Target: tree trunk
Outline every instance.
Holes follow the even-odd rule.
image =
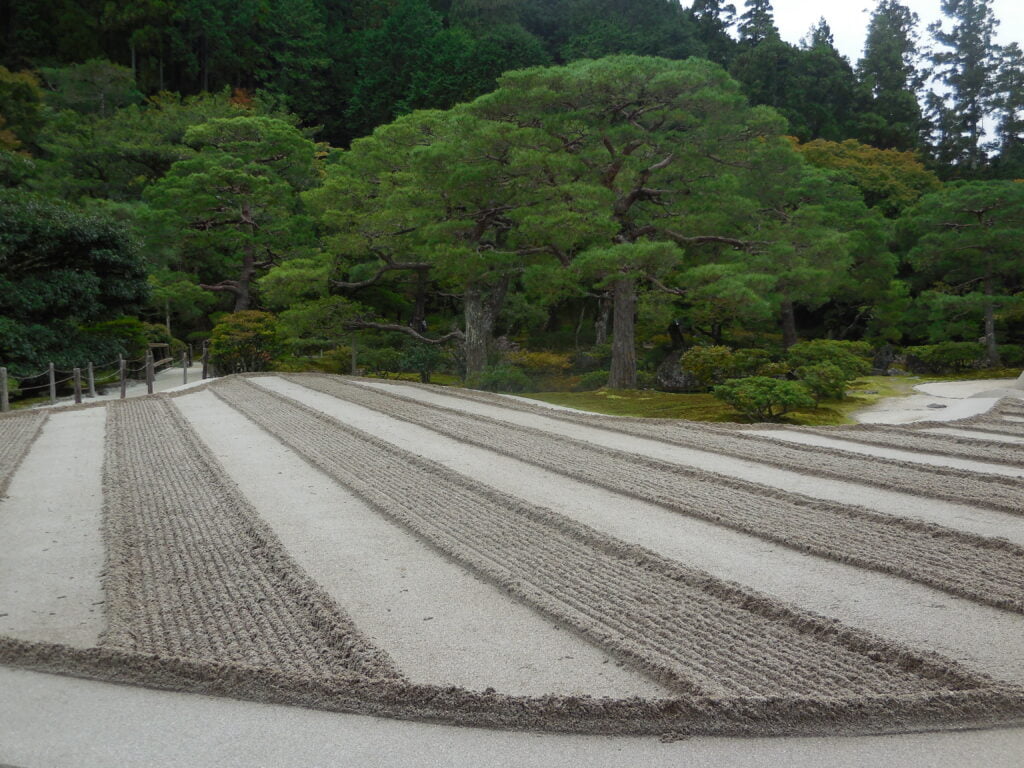
[[[171,322],[170,315],[169,300],[165,300],[165,325],[168,335],[172,336]]]
[[[613,291],[612,359],[608,385],[610,389],[634,389],[636,385],[635,320],[636,302],[636,288],[634,280],[629,277],[621,277],[615,281]]]
[[[984,341],[986,352],[986,367],[998,367],[1001,363],[996,336],[994,302],[992,298],[992,276],[987,274],[984,284],[985,299],[984,308]]]
[[[417,280],[416,284],[414,305],[412,315],[410,319],[409,326],[418,332],[423,333],[426,329],[426,321],[425,323],[427,295],[429,286],[429,277],[427,269],[416,269]]]
[[[791,300],[787,298],[782,301],[780,312],[781,327],[783,335],[783,343],[785,348],[789,348],[798,342],[796,328],[794,308]]]
[[[468,381],[481,374],[486,366],[495,323],[503,305],[509,282],[507,276],[488,293],[485,286],[478,284],[470,284],[467,288],[464,297],[466,377]]]
[[[607,343],[609,318],[611,313],[612,304],[607,295],[603,295],[598,300],[598,312],[595,324],[595,345],[602,345]]]

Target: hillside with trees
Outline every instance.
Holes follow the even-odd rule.
[[[697,0],[685,9],[673,0],[151,0],[114,4],[89,0],[0,0],[0,361],[17,379],[53,359],[68,367],[159,335],[183,344],[252,333],[253,359],[278,368],[434,376],[501,391],[659,388],[688,391],[799,384],[798,398],[842,398],[844,384],[872,369],[936,373],[1024,364],[1024,59],[1019,44],[996,45],[992,0],[943,0],[942,18],[925,22],[896,0],[879,0],[868,18],[863,56],[853,63],[838,52],[826,20],[809,18],[807,36],[797,45],[781,40],[770,1]]]

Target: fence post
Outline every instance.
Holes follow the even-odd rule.
[[[81,371],[80,367],[74,367],[73,372],[74,398],[76,404],[81,404],[82,400]]]
[[[125,399],[127,386],[126,369],[126,362],[123,355],[119,355],[119,368],[120,390],[120,399]]]
[[[208,341],[204,340],[202,350],[202,379],[205,380],[208,376]]]
[[[50,362],[48,365],[49,385],[49,395],[51,404],[56,404],[56,389],[55,376],[54,363]]]
[[[183,384],[188,384],[188,373],[187,352],[183,351],[181,355],[181,362],[183,374]]]
[[[9,411],[8,375],[6,367],[0,367],[0,412],[5,412]]]
[[[154,388],[154,360],[152,351],[146,352],[145,367],[147,390],[147,394],[153,394]]]
[[[188,359],[188,364],[190,368],[193,363],[193,345],[190,341],[187,345]]]
[[[95,387],[94,365],[90,360],[87,367],[87,376],[89,392],[89,397],[95,398],[97,395]]]

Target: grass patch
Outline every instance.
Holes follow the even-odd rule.
[[[746,418],[709,394],[668,393],[649,390],[599,390],[591,392],[574,393],[554,392],[525,394],[521,396],[561,406],[610,415],[653,418],[674,418],[696,421],[750,423]],[[856,423],[851,413],[873,405],[884,398],[910,395],[915,385],[928,382],[1003,377],[999,371],[988,371],[985,375],[968,377],[864,376],[852,382],[843,401],[825,401],[816,408],[796,411],[786,414],[780,422],[806,426],[828,426]]]

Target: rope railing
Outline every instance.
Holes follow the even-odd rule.
[[[168,370],[178,361],[169,356],[156,361],[152,349],[142,358],[125,358],[121,355],[115,360],[97,365],[90,361],[84,368],[57,369],[52,362],[45,370],[29,375],[20,375],[18,379],[30,381],[46,377],[47,382],[26,386],[18,385],[18,394],[49,389],[49,399],[51,404],[57,403],[57,388],[70,382],[73,388],[75,403],[81,403],[83,395],[83,374],[87,386],[86,397],[97,397],[96,385],[102,386],[120,381],[120,399],[127,397],[127,379],[141,373],[145,381],[148,395],[154,392],[155,376],[161,366],[167,365]],[[6,367],[0,366],[0,412],[10,411],[9,373]],[[188,370],[192,363],[192,348],[189,344],[188,352],[182,351],[180,358],[183,385],[188,383]],[[202,357],[202,379],[208,378],[208,349],[204,342]],[[167,345],[157,345],[162,352]],[[136,368],[134,363],[143,363]],[[102,373],[106,369],[113,369],[106,373]]]

